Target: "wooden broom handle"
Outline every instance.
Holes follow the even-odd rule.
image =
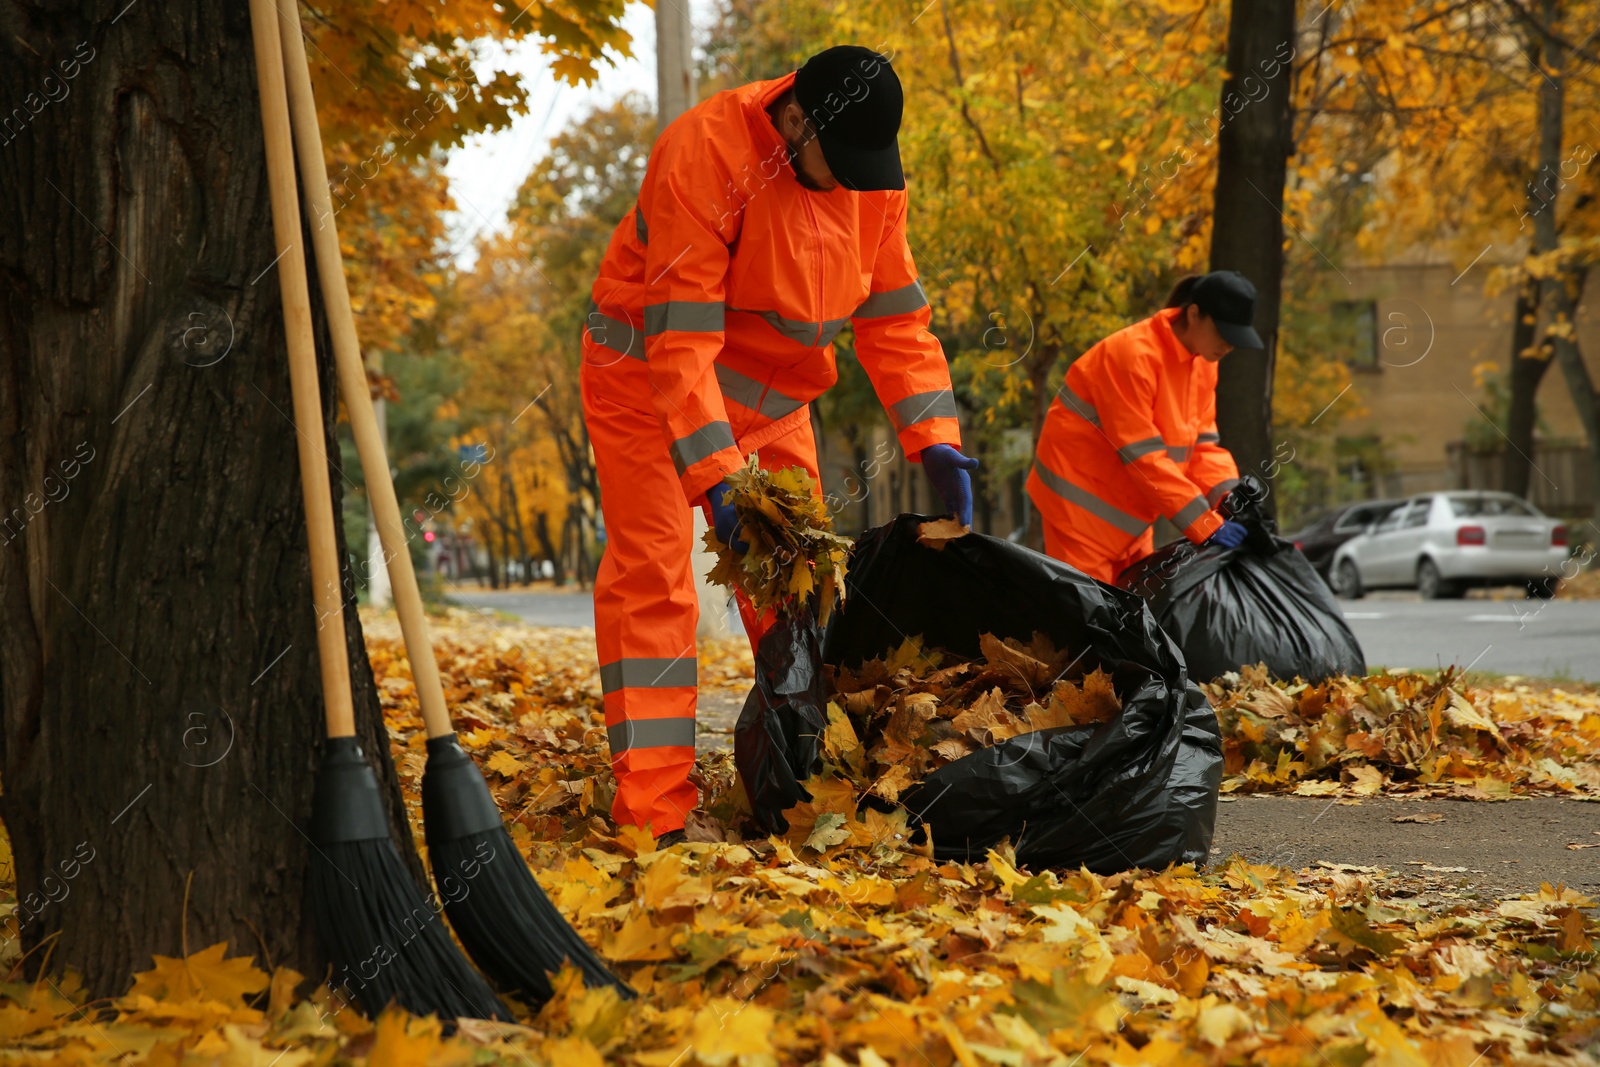
[[[373,406],[343,266],[298,9],[298,0],[276,0],[291,116],[307,210],[311,215],[312,242],[341,386],[367,488],[368,501],[381,542],[427,735],[434,738],[453,732],[390,467]]]
[[[250,0],[250,7],[275,243],[281,251],[277,267],[283,310],[315,605],[318,617],[318,644],[328,737],[345,737],[355,735],[352,697],[333,514],[309,293],[303,249],[281,49],[273,0]]]

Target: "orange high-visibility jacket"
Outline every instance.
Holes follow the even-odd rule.
[[[1180,310],[1168,309],[1111,335],[1092,347],[1071,365],[1041,434],[1033,476],[1050,491],[1102,519],[1133,540],[1159,516],[1167,517],[1194,544],[1204,542],[1224,521],[1213,508],[1239,478],[1232,455],[1220,446],[1215,418],[1217,365],[1190,353],[1174,335],[1171,325]]]
[[[857,353],[910,458],[936,442],[960,446],[948,365],[938,341],[928,330],[931,313],[906,241],[907,191],[807,191],[792,178],[785,143],[763,109],[794,84],[791,75],[717,94],[668,125],[652,150],[638,203],[613,233],[593,287],[586,346],[601,346],[648,364],[649,396],[627,398],[658,417],[686,497],[691,502],[744,462],[742,458],[809,417],[807,405],[837,379],[832,340],[847,322],[853,324]]]

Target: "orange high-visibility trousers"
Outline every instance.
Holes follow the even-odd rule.
[[[1115,556],[1107,556],[1106,537],[1087,532],[1099,521],[1095,517],[1065,501],[1041,495],[1033,500],[1042,523],[1046,555],[1064,562],[1098,580],[1114,585],[1123,570],[1154,552],[1153,528],[1148,528]]]
[[[616,823],[642,826],[657,836],[684,826],[688,812],[698,804],[698,792],[688,779],[695,760],[698,601],[691,561],[694,531],[691,512],[654,411],[621,398],[616,383],[642,376],[630,367],[593,370],[586,364],[581,375],[585,417],[594,453],[607,538],[594,586],[596,638],[607,731],[618,789],[611,812]],[[817,478],[817,458],[810,420],[805,418],[784,436],[760,446],[759,465],[768,469],[800,465]],[[742,597],[739,608],[753,647],[771,619],[758,619]]]

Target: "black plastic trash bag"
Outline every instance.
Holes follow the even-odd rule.
[[[1158,621],[1182,650],[1192,677],[1209,680],[1246,665],[1263,663],[1275,678],[1320,681],[1336,674],[1366,674],[1364,655],[1330,590],[1301,552],[1290,542],[1276,536],[1274,523],[1262,513],[1263,489],[1253,478],[1247,478],[1226,497],[1218,509],[1250,532],[1241,547],[1195,546],[1185,540],[1169,545],[1124,571],[1117,585],[1146,597]]]
[[[935,549],[917,543],[922,516],[906,515],[859,538],[851,560],[844,605],[836,611],[823,640],[823,661],[847,667],[884,655],[909,636],[922,635],[927,646],[977,658],[981,634],[1027,639],[1042,631],[1060,648],[1082,650],[1074,671],[1100,668],[1110,674],[1124,709],[1110,723],[1034,731],[936,769],[899,798],[917,822],[927,824],[939,859],[981,859],[987,850],[1009,837],[1020,862],[1035,868],[1085,866],[1097,872],[1205,861],[1212,837],[1222,765],[1217,717],[1199,689],[1188,681],[1181,656],[1138,597],[1102,584],[1062,563],[1000,539],[972,533]],[[737,727],[736,761],[759,820],[771,829],[782,822],[781,811],[765,806],[801,791],[776,784],[801,781],[814,773],[826,709],[815,689],[795,700],[797,668],[776,671],[788,690],[768,694],[769,667],[794,656],[768,646],[798,646],[793,633],[773,630],[763,639],[757,681]],[[778,774],[779,752],[802,757]]]
[[[758,822],[768,833],[783,833],[789,826],[781,812],[812,797],[799,781],[810,776],[818,758],[821,737],[827,725],[825,681],[820,652],[820,636],[814,614],[805,613],[796,618],[781,616],[759,643],[755,665],[756,684],[748,696],[735,727],[735,761]]]

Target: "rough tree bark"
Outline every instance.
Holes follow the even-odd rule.
[[[1283,195],[1288,159],[1293,149],[1291,71],[1295,37],[1295,0],[1232,0],[1225,82],[1222,93],[1210,269],[1239,271],[1252,281],[1259,292],[1254,326],[1266,345],[1263,351],[1234,351],[1220,363],[1216,415],[1222,444],[1232,452],[1241,472],[1263,471],[1272,460],[1271,409],[1284,254]]]
[[[0,140],[0,279],[0,499],[9,519],[0,542],[0,777],[0,809],[16,855],[19,898],[29,913],[21,930],[30,966],[80,970],[93,996],[120,994],[152,957],[227,940],[233,952],[319,976],[326,965],[302,916],[307,822],[322,719],[311,587],[271,225],[248,12],[242,3],[88,1],[74,6],[10,3],[0,9],[0,101],[22,102]],[[355,613],[346,614],[359,730],[398,811],[398,786]],[[335,375],[324,344],[325,416],[333,429]],[[420,874],[408,833],[397,838]]]

